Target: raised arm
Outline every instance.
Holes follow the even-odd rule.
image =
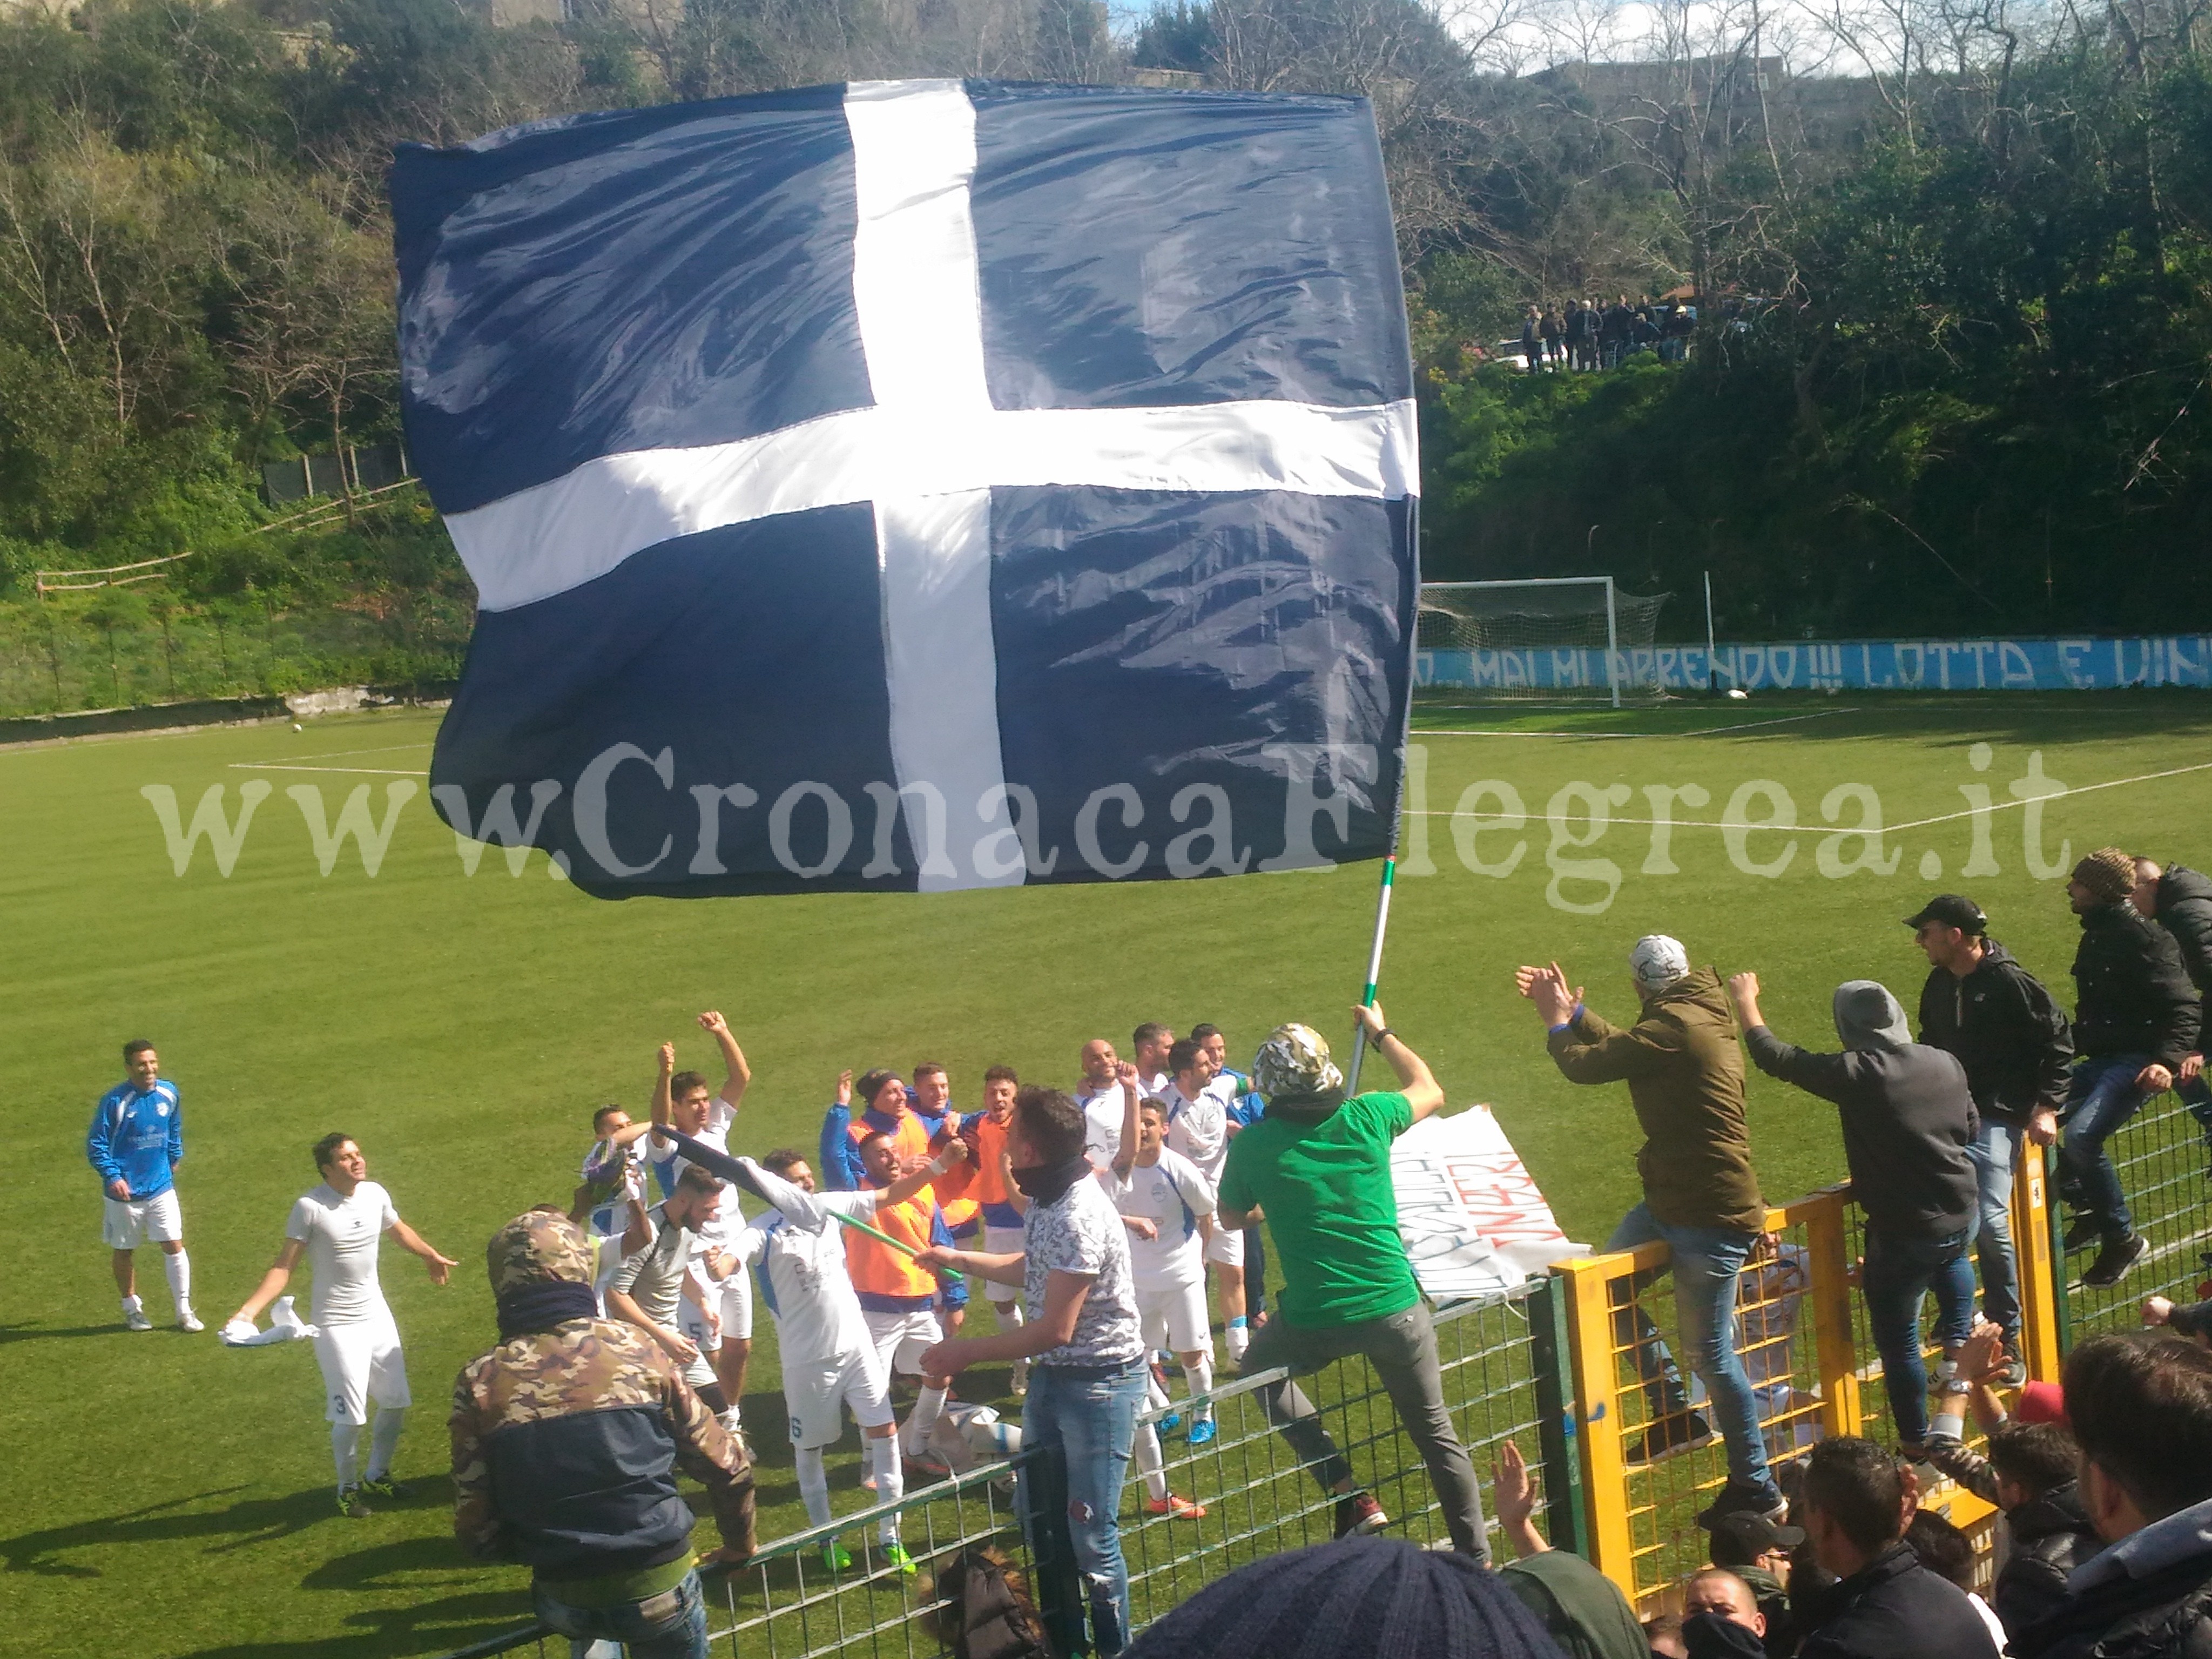
[[[256,1290],[232,1317],[231,1322],[254,1323],[266,1306],[282,1294],[305,1249],[305,1241],[287,1237],[279,1249],[270,1267],[266,1271]]]
[[[708,1011],[698,1015],[698,1024],[714,1036],[723,1054],[726,1067],[726,1079],[720,1098],[734,1111],[749,1085],[750,1074],[747,1061],[724,1016],[719,1011]]]
[[[1393,1069],[1401,1091],[1408,1102],[1413,1121],[1417,1122],[1437,1112],[1444,1103],[1444,1094],[1425,1063],[1389,1030],[1379,1003],[1356,1007],[1355,1013],[1368,1042]]]
[[[1139,1096],[1135,1065],[1127,1061],[1119,1061],[1116,1066],[1116,1073],[1124,1098],[1124,1112],[1118,1149],[1110,1168],[1117,1179],[1127,1181],[1133,1167],[1138,1148],[1139,1115]]]
[[[817,1170],[820,1182],[830,1190],[848,1191],[860,1189],[865,1182],[865,1170],[850,1130],[854,1073],[849,1069],[840,1073],[832,1105],[826,1111],[819,1140]]]
[[[675,1046],[672,1042],[659,1044],[657,1056],[658,1072],[651,1098],[650,1120],[653,1127],[666,1127],[671,1121],[672,1104],[671,1084],[675,1068]]]

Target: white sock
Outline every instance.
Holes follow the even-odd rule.
[[[188,1254],[181,1249],[173,1255],[164,1254],[163,1260],[166,1276],[175,1304],[179,1310],[188,1308],[190,1302],[191,1278]]]
[[[741,1411],[738,1406],[733,1404],[721,1415],[720,1422],[726,1432],[734,1437],[741,1431],[742,1427]]]
[[[338,1486],[342,1492],[356,1485],[356,1460],[362,1425],[343,1422],[335,1422],[331,1425],[331,1437]]]
[[[365,1479],[380,1479],[389,1474],[395,1457],[397,1444],[404,1422],[405,1408],[384,1407],[379,1409],[371,1434],[371,1449],[365,1473]]]
[[[1003,1303],[994,1302],[993,1306],[997,1316],[1000,1330],[1006,1331],[1021,1328],[1026,1322],[1023,1304],[1019,1300]]]
[[[1194,1364],[1182,1366],[1182,1373],[1193,1397],[1209,1392],[1214,1384],[1211,1356],[1203,1357]],[[1212,1404],[1208,1401],[1193,1407],[1196,1420],[1209,1420],[1212,1414]]]
[[[1224,1334],[1229,1354],[1232,1361],[1241,1363],[1249,1342],[1249,1325],[1245,1316],[1235,1316],[1228,1321]]]
[[[919,1390],[916,1403],[901,1437],[908,1455],[919,1455],[944,1410],[948,1390],[925,1386]]]
[[[1163,1465],[1163,1454],[1155,1428],[1151,1424],[1139,1424],[1134,1439],[1134,1455],[1150,1498],[1155,1502],[1165,1500],[1169,1489]]]
[[[902,1463],[896,1433],[890,1436],[868,1438],[866,1443],[876,1479],[876,1498],[878,1503],[896,1503],[903,1497]],[[878,1528],[883,1542],[896,1542],[899,1536],[899,1518],[896,1514],[884,1517]]]
[[[136,1293],[120,1299],[120,1304],[123,1311],[127,1315],[143,1310],[143,1299]]]
[[[824,1525],[833,1518],[823,1449],[803,1448],[795,1448],[794,1459],[799,1492],[811,1526]]]

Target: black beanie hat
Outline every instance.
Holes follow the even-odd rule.
[[[1271,1556],[1210,1585],[1152,1625],[1127,1651],[1128,1659],[1562,1659],[1559,1650],[1528,1610],[1486,1570],[1462,1554],[1424,1550],[1401,1540],[1357,1537]]]

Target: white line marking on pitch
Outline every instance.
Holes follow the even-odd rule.
[[[303,772],[402,776],[428,776],[431,774],[426,769],[362,768],[337,768],[286,763],[229,763],[231,769],[285,770]]]
[[[1638,826],[1666,824],[1674,827],[1775,831],[1778,833],[1862,833],[1854,827],[1817,823],[1780,824],[1777,823],[1608,817],[1609,823]],[[2211,762],[2056,791],[2033,799],[2046,803],[2076,795],[2212,769]],[[1883,835],[1967,818],[1981,809],[1972,809],[1881,826]],[[1512,815],[1486,812],[1465,815],[1473,822],[1510,822]],[[1444,809],[1407,810],[1407,816],[1455,817],[1462,815]],[[1991,812],[2021,808],[2030,804],[2027,799],[2013,799],[1992,804]]]
[[[1673,732],[1590,732],[1493,728],[1418,728],[1412,733],[1415,739],[1435,736],[1476,736],[1529,738],[1659,739],[1706,736],[1838,716],[1862,711],[1856,705],[1796,715]]]

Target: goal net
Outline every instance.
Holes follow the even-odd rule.
[[[1424,684],[1462,686],[1497,696],[1559,700],[1648,700],[1660,696],[1654,648],[1656,617],[1668,594],[1640,597],[1620,593],[1608,576],[1543,580],[1424,583],[1419,592],[1417,647],[1427,659]]]

